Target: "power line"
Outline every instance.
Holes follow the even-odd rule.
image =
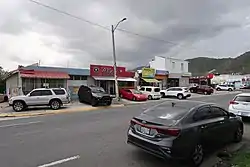
[[[38,5],[54,11],[65,15],[70,17],[84,22],[92,25],[95,26],[99,27],[106,30],[111,31],[107,26],[103,26],[103,25],[90,21],[78,16],[72,14],[62,10],[56,8],[46,4],[33,0],[27,0]],[[169,44],[176,46],[178,46],[183,47],[176,43],[175,43],[171,41],[160,39],[144,35],[143,35],[136,33],[123,29],[117,28],[117,30],[125,33],[133,35],[139,37],[156,41]],[[209,52],[214,54],[216,52],[214,52],[210,50],[204,50],[205,52]],[[200,49],[189,47],[189,49],[199,50]],[[186,47],[185,49],[187,49]]]

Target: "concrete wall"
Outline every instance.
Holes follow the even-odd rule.
[[[155,56],[153,60],[150,62],[149,61],[150,68],[153,68],[157,70],[166,70],[166,58],[158,56]]]
[[[181,78],[180,78],[179,82],[179,86],[182,87],[188,87],[190,85],[189,82],[189,77],[183,77]]]
[[[186,61],[178,59],[170,58],[166,58],[166,70],[170,72],[171,73],[188,73],[188,64],[190,64]]]
[[[14,74],[6,80],[6,92],[9,98],[10,97],[20,95],[22,95],[23,94],[22,89],[22,80],[19,76],[19,73],[15,73],[17,74]]]

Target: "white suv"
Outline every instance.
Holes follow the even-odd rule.
[[[159,87],[145,86],[141,86],[140,91],[144,94],[148,95],[148,99],[150,100],[155,99],[161,99],[160,89]]]
[[[170,88],[165,90],[161,90],[160,92],[162,97],[177,97],[179,99],[186,99],[187,97],[191,97],[191,93],[189,92],[187,87],[172,87]]]
[[[237,95],[232,99],[234,100],[230,101],[228,110],[230,111],[228,112],[234,113],[236,115],[246,117],[250,117],[250,93],[242,93]]]
[[[234,90],[234,86],[230,85],[217,85],[216,88],[217,91],[222,91],[220,90],[229,91],[233,91]]]
[[[16,96],[9,99],[9,105],[13,107],[13,110],[17,112],[25,110],[27,107],[32,106],[49,106],[52,108],[50,109],[56,110],[60,108],[63,104],[67,104],[70,103],[70,97],[67,91],[63,88],[48,88],[50,89],[44,88],[38,88],[40,89],[35,89],[30,92],[29,94],[21,96]]]

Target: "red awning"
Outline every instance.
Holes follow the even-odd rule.
[[[20,70],[20,74],[22,78],[36,78],[51,79],[68,79],[70,78],[68,74],[64,72],[47,71],[42,71],[26,70]]]

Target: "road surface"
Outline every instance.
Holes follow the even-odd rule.
[[[0,121],[0,167],[47,167],[51,166],[70,167],[144,167],[177,166],[174,164],[170,165],[169,162],[165,162],[146,153],[132,146],[126,144],[126,132],[131,118],[139,114],[144,110],[153,105],[151,104],[136,105],[105,110],[99,110],[95,111],[45,116],[5,121]],[[229,101],[235,95],[225,95],[221,96],[208,96],[200,98],[193,98],[192,100],[211,102],[216,102],[220,104],[224,107],[227,107]],[[250,126],[246,124],[246,135],[249,135],[250,130]]]

